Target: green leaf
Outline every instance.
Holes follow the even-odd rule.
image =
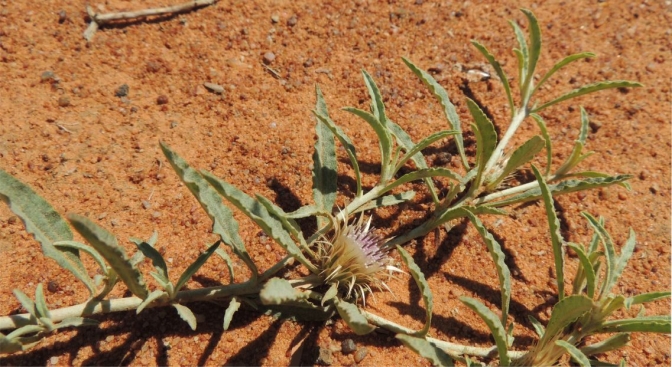
[[[505,328],[495,313],[494,313],[479,301],[475,299],[463,296],[458,299],[479,315],[483,319],[490,330],[495,340],[499,356],[499,365],[503,366],[507,366],[510,364],[510,360],[507,354],[507,337]]]
[[[624,81],[604,81],[587,85],[571,91],[538,107],[534,108],[531,112],[536,113],[548,107],[563,101],[583,95],[606,89],[615,88],[624,88],[628,87],[631,88],[644,86],[641,84],[636,82]]]
[[[537,114],[531,114],[530,116],[534,119],[538,126],[542,134],[545,144],[547,160],[546,161],[546,166],[544,175],[548,176],[550,172],[552,163],[552,143],[547,129],[546,124],[542,117]]]
[[[324,306],[325,303],[333,299],[337,296],[338,292],[338,283],[332,283],[328,290],[327,291],[322,298],[321,302],[321,306]]]
[[[456,134],[459,132],[446,130],[435,133],[425,138],[416,144],[411,148],[407,150],[407,151],[397,163],[394,170],[395,173],[402,167],[413,157],[427,147],[433,143],[447,136]],[[423,167],[417,167],[420,168],[425,168]]]
[[[287,215],[282,209],[266,198],[261,195],[257,194],[256,197],[259,202],[267,209],[269,213],[281,222],[283,226],[298,242],[303,251],[311,256],[311,258],[315,259],[315,255],[312,249],[308,246],[298,223]],[[327,220],[326,224],[320,225],[321,229],[331,224],[330,219],[326,218]]]
[[[103,257],[92,247],[75,241],[57,241],[52,244],[57,248],[71,248],[79,251],[83,251],[91,256],[98,265],[103,273],[106,274],[108,268]]]
[[[183,272],[175,286],[175,292],[179,292],[180,290],[192,276],[196,273],[215,251],[218,248],[221,241],[217,241],[212,245],[205,251],[199,255],[195,261]]]
[[[328,126],[318,118],[315,128],[317,139],[313,156],[313,169],[312,173],[313,185],[312,189],[314,202],[317,208],[331,213],[336,198],[337,184],[337,166],[334,135]],[[317,100],[315,109],[317,113],[325,116],[329,116],[326,104],[320,88],[316,84],[316,98]],[[328,224],[325,218],[317,217],[318,225],[318,229]]]
[[[56,328],[59,329],[70,327],[93,326],[97,326],[101,323],[99,321],[92,319],[80,317],[69,317],[64,319],[56,325]]]
[[[234,283],[235,282],[234,278],[234,274],[233,263],[230,257],[227,252],[226,252],[221,248],[218,247],[215,251],[216,254],[222,258],[226,265],[229,273],[230,279],[230,283]]]
[[[568,173],[579,163],[589,155],[582,155],[582,151],[587,139],[589,124],[589,120],[588,115],[584,108],[581,106],[580,110],[581,114],[581,125],[580,134],[570,155],[562,165],[558,169],[555,174],[555,176],[562,176]]]
[[[467,99],[467,105],[476,123],[472,125],[477,141],[477,151],[476,155],[477,175],[472,185],[472,190],[475,190],[479,188],[482,182],[486,164],[495,150],[497,143],[497,134],[493,124],[474,101],[468,98]]]
[[[68,241],[73,239],[72,233],[67,223],[50,204],[29,187],[0,168],[0,199],[8,205],[11,211],[21,219],[27,232],[32,235],[40,243],[43,254],[57,262],[58,265],[72,273],[78,279],[83,282],[89,291],[90,295],[94,294],[96,290],[92,280],[83,265],[76,250],[59,251],[52,243],[59,241]]]
[[[604,353],[612,350],[616,350],[626,345],[630,340],[630,334],[626,333],[619,333],[608,338],[600,342],[582,347],[581,350],[582,353],[587,356]]]
[[[565,349],[570,355],[573,361],[575,361],[579,366],[586,367],[590,367],[591,364],[587,356],[580,350],[572,344],[569,343],[564,340],[556,340],[555,344]]]
[[[212,232],[220,236],[223,242],[230,246],[236,256],[237,256],[245,263],[252,273],[252,278],[255,279],[258,273],[256,266],[250,257],[238,232],[238,223],[233,217],[232,211],[222,203],[221,197],[217,194],[203,177],[185,161],[168,147],[165,143],[161,142],[161,148],[164,154],[182,181],[196,198],[213,222]]]
[[[279,278],[271,278],[262,288],[259,295],[262,304],[267,305],[279,305],[301,300],[304,300],[308,298],[307,294],[299,291],[291,286],[291,285],[287,280]]]
[[[232,318],[235,313],[240,307],[241,303],[239,302],[237,296],[236,298],[235,296],[231,298],[229,305],[226,310],[224,316],[223,326],[223,330],[226,331],[229,329]]]
[[[547,72],[538,83],[535,87],[532,93],[533,94],[538,90],[540,86],[544,84],[550,77],[563,67],[574,61],[586,58],[590,58],[595,56],[595,54],[590,52],[584,52],[582,53],[574,54],[566,57],[562,60],[554,65],[552,69]]]
[[[543,177],[536,167],[532,164],[532,169],[539,185],[541,192],[549,225],[550,234],[554,257],[556,278],[556,282],[558,289],[559,300],[561,300],[565,297],[564,286],[564,258],[565,252],[564,245],[564,241],[560,233],[560,224],[555,211],[553,198],[550,190]]]
[[[521,98],[523,98],[523,85],[525,80],[528,73],[528,68],[529,54],[527,42],[524,34],[522,30],[518,24],[514,21],[510,19],[509,23],[512,27],[514,31],[517,41],[519,45],[520,49],[513,49],[516,55],[518,60],[519,78],[519,87],[521,90]]]
[[[593,299],[594,295],[596,280],[596,275],[592,263],[581,246],[573,243],[567,243],[567,246],[573,249],[579,259],[580,266],[577,270],[577,275],[574,280],[573,289],[573,294],[579,294],[583,289],[585,279],[586,293],[589,298]]]
[[[541,49],[541,31],[537,20],[532,12],[526,9],[520,9],[528,19],[529,23],[529,33],[530,31],[529,40],[530,42],[529,47],[529,51],[527,63],[527,72],[525,76],[525,80],[521,89],[521,92],[528,97],[523,101],[527,102],[532,94],[530,88],[536,67],[537,62],[539,58]]]
[[[11,340],[28,334],[39,333],[45,331],[44,327],[41,325],[25,325],[13,331],[9,334],[8,334],[6,338]]]
[[[591,178],[576,180],[568,180],[560,182],[556,184],[549,185],[549,190],[555,195],[557,195],[609,186],[614,184],[618,184],[633,177],[632,175],[618,175],[604,178],[600,177],[596,178]],[[537,200],[542,197],[539,187],[536,187],[517,195],[515,195],[505,199],[486,203],[485,205],[493,207],[500,207],[520,203]]]
[[[627,298],[625,302],[625,306],[629,309],[633,305],[646,303],[661,299],[668,298],[672,295],[670,291],[664,291],[662,292],[653,292],[641,294],[631,297]]]
[[[378,137],[381,154],[381,177],[380,182],[383,183],[390,179],[390,172],[392,161],[391,163],[392,144],[391,137],[388,130],[382,122],[375,116],[365,111],[355,108],[347,107],[342,110],[352,113],[366,121],[374,130]]]
[[[511,296],[511,278],[510,271],[505,262],[505,255],[502,250],[500,245],[492,235],[485,227],[478,217],[466,207],[464,207],[466,216],[468,217],[483,239],[496,267],[498,277],[500,285],[501,309],[502,309],[501,324],[506,325],[508,316]]]
[[[628,261],[633,254],[636,243],[635,233],[630,227],[629,237],[625,244],[621,249],[621,255],[615,260],[611,278],[605,286],[605,292],[609,293],[620,277]]]
[[[140,314],[144,309],[154,301],[164,296],[168,296],[167,292],[163,290],[155,290],[150,293],[149,294],[138,306],[136,310],[136,314]]]
[[[167,265],[161,254],[154,248],[147,243],[142,242],[136,245],[141,252],[147,257],[151,260],[154,267],[157,271],[157,275],[160,281],[166,284],[170,282]]]
[[[404,334],[396,334],[395,337],[403,343],[407,347],[415,352],[422,357],[427,359],[435,366],[453,366],[454,364],[453,360],[442,350],[423,338],[420,338]]]
[[[542,338],[545,332],[545,329],[541,323],[535,318],[531,315],[527,315],[528,320],[529,320],[538,336]]]
[[[192,330],[196,330],[197,321],[195,316],[191,310],[187,307],[183,305],[179,304],[172,304],[173,307],[177,310],[178,314],[182,320],[184,320],[189,325]]]
[[[385,113],[385,108],[380,91],[372,77],[363,69],[362,72],[367,89],[371,98],[371,109],[372,113],[384,127],[387,127],[388,120]]]
[[[39,319],[40,315],[37,311],[34,302],[24,293],[18,289],[14,289],[13,292],[14,295],[21,304],[24,309],[32,316],[31,318],[35,320]]]
[[[644,332],[667,333],[671,333],[670,315],[663,315],[659,316],[645,316],[632,319],[626,319],[605,321],[596,332],[602,333],[619,332]]]
[[[43,286],[42,283],[39,283],[36,288],[35,297],[35,308],[38,318],[45,318],[50,319],[51,315],[48,309],[46,301],[43,290]]]
[[[317,272],[315,266],[308,261],[303,254],[300,249],[292,239],[290,235],[283,227],[282,222],[270,214],[263,205],[232,185],[206,171],[201,171],[203,176],[215,189],[222,196],[256,223],[268,236],[272,238],[281,246],[293,257],[309,269],[313,273]]]
[[[356,305],[340,300],[336,299],[334,303],[335,303],[336,309],[340,316],[357,335],[364,335],[369,333],[375,330],[375,326],[370,325],[365,317],[361,313]]]
[[[595,232],[599,237],[604,246],[605,250],[606,267],[605,272],[604,280],[601,286],[598,297],[601,298],[605,297],[608,293],[615,280],[613,274],[617,258],[613,241],[601,222],[588,213],[584,211],[582,214],[593,228]]]
[[[389,184],[383,188],[381,192],[387,192],[399,186],[409,182],[428,177],[447,177],[459,182],[462,180],[462,177],[448,169],[439,167],[439,168],[420,169],[406,174],[395,181]]]
[[[455,142],[459,153],[462,159],[462,163],[466,170],[469,170],[469,165],[465,153],[463,140],[460,120],[455,107],[450,100],[447,92],[430,74],[414,65],[412,62],[405,58],[401,58],[404,62],[411,70],[431,91],[442,107],[443,107],[444,113],[453,130],[459,132],[455,136]]]
[[[335,124],[328,115],[324,115],[318,111],[313,111],[317,119],[327,126],[331,130],[332,134],[336,137],[344,148],[349,158],[355,174],[355,178],[357,182],[357,191],[356,196],[358,197],[362,195],[361,180],[360,168],[356,156],[356,150],[351,140],[342,130],[342,129]],[[331,209],[327,212],[330,213]]]
[[[18,339],[13,338],[11,339],[0,333],[0,354],[12,354],[21,351],[28,349],[24,347]],[[27,325],[22,327],[31,326],[36,326],[34,325]]]
[[[146,241],[132,237],[128,239],[137,246],[141,243],[145,242],[151,247],[155,247],[156,242],[158,239],[158,232],[154,230],[152,236]],[[137,265],[144,260],[144,254],[140,251],[136,251],[136,253],[132,256],[130,260],[132,265]]]
[[[534,136],[519,147],[512,153],[507,162],[500,175],[487,185],[486,191],[492,191],[496,189],[502,181],[519,167],[527,163],[540,151],[544,148],[545,142],[540,136]]]
[[[393,194],[380,197],[361,206],[351,213],[354,214],[366,211],[385,206],[390,206],[399,204],[413,199],[415,195],[415,191],[410,190],[397,194]]]
[[[433,297],[427,281],[422,271],[415,263],[412,257],[401,247],[397,245],[397,249],[402,259],[408,268],[412,276],[421,292],[423,301],[425,305],[426,317],[425,323],[422,329],[412,334],[413,336],[422,337],[424,338],[428,333],[431,326],[431,322],[433,309]]]
[[[118,275],[132,293],[142,299],[147,298],[148,292],[143,277],[139,270],[135,266],[131,264],[124,250],[119,246],[116,238],[109,232],[96,224],[87,218],[76,214],[71,214],[68,217],[74,228],[105,258],[107,262]]]
[[[501,66],[501,65],[494,57],[485,46],[474,40],[471,41],[471,42],[487,60],[494,69],[504,87],[507,97],[509,104],[509,108],[513,117],[515,111],[515,107],[508,78]]]
[[[566,297],[554,305],[551,315],[551,317],[546,328],[544,335],[538,343],[543,346],[554,340],[564,329],[575,321],[585,313],[591,310],[593,304],[592,300],[582,295],[571,295]]]

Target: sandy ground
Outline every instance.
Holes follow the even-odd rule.
[[[433,73],[452,96],[470,138],[464,92],[468,89],[489,109],[500,132],[507,128],[507,109],[500,83],[468,81],[465,70],[482,67],[484,60],[468,42],[478,38],[502,61],[509,75],[515,75],[514,38],[507,19],[527,25],[519,6],[532,8],[542,25],[544,45],[538,70],[545,71],[565,55],[592,50],[598,57],[563,69],[538,96],[543,100],[592,81],[612,79],[639,80],[645,87],[627,91],[611,90],[563,103],[544,112],[554,144],[554,165],[562,163],[578,134],[580,105],[584,105],[593,121],[587,148],[597,153],[581,166],[587,169],[634,175],[631,191],[616,187],[558,197],[565,237],[572,242],[587,242],[591,233],[580,211],[607,217],[607,227],[621,247],[631,226],[637,232],[638,248],[616,289],[627,295],[670,288],[670,1],[521,1],[454,2],[408,1],[223,1],[195,12],[102,28],[89,44],[81,37],[86,25],[85,1],[4,1],[0,3],[0,167],[33,187],[60,212],[84,214],[114,232],[128,251],[133,247],[128,237],[148,238],[155,229],[160,235],[158,246],[171,261],[172,275],[179,274],[215,236],[210,232],[211,222],[169,167],[157,144],[164,140],[195,167],[209,170],[251,194],[262,193],[289,211],[311,202],[314,86],[320,84],[334,120],[353,138],[365,171],[364,185],[372,185],[380,158],[374,133],[358,119],[340,110],[344,106],[367,108],[368,96],[359,70],[365,69],[374,76],[386,100],[388,114],[416,140],[448,127],[437,103],[400,60],[403,55]],[[338,348],[349,337],[368,352],[358,365],[429,365],[385,333],[357,337],[340,321],[327,325],[276,320],[243,307],[226,333],[222,329],[223,305],[197,304],[193,306],[201,321],[194,332],[170,309],[149,310],[138,316],[131,312],[99,317],[102,327],[58,332],[28,352],[0,358],[0,365],[289,365],[292,349],[302,340],[301,364],[312,365],[318,348]],[[462,295],[477,297],[494,309],[498,304],[497,277],[482,241],[471,225],[463,225],[435,240],[433,233],[406,246],[428,277],[436,302],[432,336],[452,341],[482,346],[493,344],[483,323],[456,298]],[[528,347],[536,340],[526,314],[547,321],[553,301],[552,254],[541,204],[511,208],[509,217],[483,219],[505,249],[513,276],[512,314],[518,346]],[[0,208],[0,314],[7,315],[21,308],[10,292],[16,287],[31,295],[38,283],[50,284],[47,300],[52,309],[85,301],[86,289],[40,253],[39,247],[5,205]],[[380,292],[367,309],[409,326],[420,327],[424,316],[416,287],[405,277],[389,282],[396,296]],[[629,365],[670,365],[670,337],[635,334],[630,346],[601,357],[613,363],[624,357]],[[421,194],[402,210],[378,210],[373,220],[381,235],[397,235],[422,218],[431,207],[420,183],[414,186]],[[282,251],[238,212],[242,238],[262,269],[277,261]],[[224,263],[213,258],[188,285],[190,289],[229,281]],[[132,1],[92,1],[96,11],[118,11],[170,5],[168,0]],[[446,152],[448,139],[425,151],[431,165],[452,167],[458,160]],[[341,205],[347,201],[353,174],[343,150],[339,152]],[[354,355],[334,352],[333,365],[354,365]],[[649,305],[648,314],[669,314],[669,300]],[[518,143],[538,132],[531,120],[522,128]],[[224,86],[224,94],[213,94],[203,87],[204,81]],[[268,66],[277,72],[275,76],[262,65],[266,52],[274,55]],[[115,95],[122,84],[129,87],[125,97]],[[569,268],[572,275],[577,259],[571,258]],[[122,297],[123,286],[112,293]]]

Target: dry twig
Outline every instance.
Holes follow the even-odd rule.
[[[100,26],[113,21],[120,20],[127,20],[137,18],[175,13],[179,13],[193,10],[197,8],[211,5],[219,0],[193,0],[177,5],[159,8],[146,9],[135,11],[121,12],[101,14],[95,13],[88,4],[86,9],[91,21],[88,26],[83,35],[87,41],[91,41],[93,36]]]

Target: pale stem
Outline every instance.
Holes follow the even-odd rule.
[[[352,202],[347,205],[345,210],[344,210],[339,213],[337,218],[343,222],[347,221],[346,215],[349,213],[353,213],[357,211],[358,208],[372,200],[373,200],[382,194],[383,185],[377,185],[365,194],[359,197],[355,198]]]
[[[479,205],[487,203],[504,197],[523,192],[538,187],[538,181],[533,181],[519,186],[496,192],[480,198],[474,199],[473,205]],[[552,175],[545,178],[546,182],[551,182],[562,176]]]
[[[484,173],[488,173],[492,169],[503,154],[504,150],[515,133],[528,114],[528,111],[526,105],[523,105],[514,116],[509,127],[497,146],[495,150],[488,161],[485,167]]]
[[[488,348],[476,347],[472,347],[449,342],[429,337],[425,339],[448,354],[453,357],[462,358],[466,355],[468,356],[481,357],[483,358],[496,356],[496,346]],[[405,327],[390,321],[379,316],[368,312],[364,310],[360,310],[365,317],[373,324],[377,326],[395,333],[401,333],[411,335],[417,331]],[[511,359],[516,359],[521,357],[527,352],[521,351],[508,351],[507,354]]]

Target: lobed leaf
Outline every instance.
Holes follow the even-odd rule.
[[[0,200],[5,202],[13,213],[21,219],[27,232],[32,235],[40,243],[43,254],[52,259],[60,266],[70,272],[87,287],[91,296],[96,292],[95,287],[80,259],[78,251],[73,249],[62,251],[56,248],[53,243],[59,241],[69,241],[73,239],[72,233],[67,223],[51,205],[28,186],[1,169],[0,170]]]
[[[633,254],[636,243],[635,233],[630,227],[629,235],[628,239],[625,244],[621,249],[621,255],[615,260],[611,278],[605,286],[605,292],[610,292],[613,287],[616,283],[620,277],[628,261]]]
[[[475,190],[479,188],[482,182],[485,168],[487,163],[495,150],[497,143],[497,134],[492,123],[476,103],[467,97],[467,105],[474,119],[475,123],[472,127],[476,136],[477,144],[476,162],[477,168],[477,175],[473,182],[472,190]]]
[[[574,345],[569,343],[564,340],[556,340],[555,344],[565,349],[569,353],[571,357],[579,366],[586,367],[590,367],[591,363],[586,355]]]
[[[585,346],[580,349],[582,353],[587,356],[604,353],[612,350],[616,350],[626,345],[630,340],[630,333],[619,333],[608,338],[600,342]]]
[[[412,62],[405,58],[401,58],[404,62],[411,70],[431,91],[437,100],[443,108],[445,115],[453,130],[459,132],[455,136],[455,142],[459,153],[462,159],[462,163],[466,170],[469,170],[469,165],[465,153],[460,120],[455,107],[450,100],[447,92],[430,74],[414,65]]]
[[[313,156],[313,167],[312,174],[313,184],[312,188],[314,201],[317,208],[331,213],[336,198],[337,184],[337,166],[334,135],[329,127],[318,118],[315,128],[317,139]],[[316,98],[317,100],[315,109],[317,113],[325,116],[329,116],[326,104],[319,86],[316,85]],[[318,228],[325,226],[325,218],[317,217],[318,224]]]
[[[641,294],[631,297],[626,299],[624,305],[629,309],[633,305],[646,303],[654,301],[661,299],[668,298],[672,295],[670,291],[664,291],[662,292],[653,292]]]
[[[532,93],[530,89],[532,81],[541,50],[541,31],[537,19],[531,11],[526,9],[520,9],[528,19],[529,25],[529,52],[527,62],[527,71],[521,91],[526,97],[523,101],[527,102]]]
[[[662,315],[660,316],[644,316],[631,319],[612,320],[603,322],[600,328],[596,332],[602,333],[621,332],[644,332],[667,333],[671,333],[670,315]]]
[[[206,171],[201,171],[203,176],[215,189],[221,195],[256,223],[268,236],[272,238],[281,246],[293,257],[300,262],[313,273],[317,271],[314,265],[309,262],[305,257],[298,246],[295,244],[290,235],[284,228],[281,221],[271,215],[263,205],[232,185]]]
[[[453,366],[454,364],[453,360],[444,351],[428,341],[424,338],[415,337],[410,335],[402,334],[396,334],[395,337],[403,343],[407,347],[415,352],[422,357],[427,359],[435,366]]]
[[[182,320],[184,320],[189,325],[192,330],[196,330],[197,322],[196,318],[192,311],[187,307],[183,305],[175,303],[171,305],[177,310],[178,314]]]
[[[348,302],[336,299],[334,303],[337,311],[341,317],[357,335],[365,335],[375,330],[375,326],[370,325],[365,317],[361,313],[356,305]]]
[[[549,225],[550,234],[554,257],[556,278],[559,300],[561,300],[565,297],[564,286],[564,257],[565,253],[564,244],[564,240],[560,233],[560,224],[556,212],[555,214],[554,202],[551,192],[543,177],[536,167],[532,164],[532,169],[539,185],[542,196]]]
[[[495,340],[499,356],[499,365],[503,366],[507,366],[511,363],[507,353],[507,337],[505,328],[496,314],[495,314],[478,300],[464,296],[458,298],[467,306],[479,315],[483,319],[490,330]]]
[[[109,232],[96,224],[87,218],[76,214],[71,214],[68,217],[73,227],[104,257],[107,262],[132,293],[142,299],[147,298],[148,292],[143,277],[137,267],[131,264],[124,250],[119,246],[116,238]]]
[[[507,97],[512,117],[515,112],[515,107],[510,85],[507,76],[501,66],[501,65],[494,57],[485,46],[474,40],[470,41],[486,59],[494,69],[504,87]]]
[[[571,91],[538,107],[534,108],[531,112],[536,113],[548,107],[563,101],[583,95],[602,90],[614,88],[639,87],[644,86],[641,84],[636,82],[624,81],[604,81],[587,85]]]
[[[605,297],[608,293],[611,287],[615,281],[613,272],[617,259],[617,258],[613,241],[611,237],[604,227],[602,222],[599,221],[587,212],[583,212],[582,215],[586,218],[593,229],[600,239],[604,246],[605,250],[604,255],[605,255],[606,265],[604,280],[600,288],[599,294],[599,298]]]
[[[217,241],[212,245],[205,251],[199,255],[195,261],[183,272],[175,286],[175,292],[179,292],[180,290],[186,283],[202,266],[216,250],[220,246],[221,241]]]
[[[262,288],[259,295],[262,304],[267,305],[277,305],[286,304],[290,302],[304,300],[308,298],[307,294],[299,291],[292,287],[290,283],[287,280],[279,278],[271,278]]]
[[[223,242],[230,246],[236,256],[240,258],[250,270],[252,274],[252,278],[255,279],[258,273],[256,266],[250,257],[238,232],[238,223],[233,217],[232,211],[223,204],[221,198],[202,176],[177,154],[168,147],[165,143],[161,142],[161,149],[171,165],[180,178],[201,205],[213,222],[212,232],[220,236]]]
[[[411,256],[401,247],[397,245],[397,249],[402,259],[408,268],[411,275],[412,276],[421,292],[423,301],[425,305],[426,317],[425,323],[422,329],[415,332],[411,335],[418,337],[425,337],[430,330],[433,308],[433,297],[427,281],[421,269],[416,264]]]
[[[223,325],[223,330],[226,331],[229,329],[232,318],[235,313],[240,307],[241,303],[239,302],[237,296],[236,298],[235,296],[231,298],[229,305],[225,311]]]

